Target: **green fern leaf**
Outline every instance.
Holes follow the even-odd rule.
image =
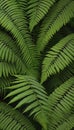
[[[17,41],[18,46],[19,46],[23,56],[23,59],[25,63],[29,70],[30,66],[31,68],[36,70],[37,66],[37,55],[36,50],[33,44],[32,45],[32,41],[29,34],[28,29],[27,22],[25,17],[22,11],[19,7],[16,1],[11,0],[11,1],[4,0],[0,0],[0,25],[6,29],[7,30],[11,32],[11,33]]]
[[[35,130],[35,129],[29,120],[19,112],[15,110],[13,110],[13,108],[6,104],[2,102],[0,102],[0,129],[5,130],[10,130],[11,129],[16,130],[20,130],[18,129],[23,130]]]
[[[26,66],[22,60],[22,55],[19,48],[16,44],[16,42],[14,42],[14,41],[9,35],[2,31],[0,31],[0,58],[5,61],[9,63],[15,64],[15,65],[17,69],[18,74],[20,71],[21,75],[23,71],[24,74],[29,72],[28,71],[28,70]]]
[[[1,59],[7,61],[7,62],[16,63],[14,62],[18,61],[18,57],[16,55],[12,50],[11,48],[10,48],[4,43],[0,41],[0,55]]]
[[[65,119],[67,120],[63,122],[63,124],[58,127],[57,130],[72,130],[72,129],[74,126],[74,114],[73,114],[67,119]]]
[[[0,77],[5,76],[3,77],[8,77],[9,73],[11,75],[13,75],[17,74],[17,71],[14,64],[8,63],[4,61],[0,61]]]
[[[40,33],[38,37],[39,37],[37,43],[37,47],[39,52],[42,51],[43,51],[43,50],[47,44],[56,32],[60,30],[60,28],[67,24],[70,20],[73,16],[74,18],[74,1],[72,0],[60,0],[60,1],[56,3],[50,11],[47,16],[44,20],[41,26],[41,28]]]
[[[49,130],[70,130],[74,128],[74,37],[73,28],[74,6],[74,0],[0,0],[0,130],[35,130],[34,126],[31,124],[35,124],[36,129]],[[11,108],[9,104],[13,104]],[[5,100],[6,103],[2,102]],[[47,46],[47,44],[51,44]],[[40,57],[40,62],[39,60]],[[41,79],[41,84],[40,82]],[[17,110],[14,109],[19,109]],[[32,123],[31,122],[32,119]]]
[[[1,59],[9,63],[11,62],[13,64],[14,63],[16,67],[17,73],[18,75],[18,73],[23,74],[35,75],[37,77],[38,76],[38,72],[34,70],[32,69],[34,68],[28,68],[28,67],[24,61],[23,58],[22,53],[16,41],[14,41],[12,37],[11,37],[6,33],[4,31],[0,30],[0,55]]]
[[[48,109],[48,119],[49,117],[48,124],[50,126],[48,126],[50,130],[56,130],[54,129],[59,130],[71,130],[70,128],[74,127],[74,119],[73,121],[74,117],[74,110],[73,112],[74,108],[74,77],[72,77],[65,82],[52,93],[49,97],[48,104],[49,102]]]
[[[47,78],[48,77],[51,75],[56,74],[58,71],[59,73],[61,69],[62,70],[67,66],[71,63],[69,62],[73,62],[71,61],[74,60],[74,34],[71,34],[67,36],[60,41],[59,40],[59,44],[58,42],[55,46],[53,46],[44,59],[43,63],[42,74],[41,82],[43,83]]]
[[[24,111],[24,112],[31,111],[30,113],[30,117],[32,115],[34,115],[35,119],[46,129],[46,116],[45,112],[46,110],[44,109],[48,107],[46,107],[47,103],[47,95],[44,88],[35,80],[36,79],[29,76],[25,76],[21,75],[23,76],[17,76],[17,80],[14,82],[12,83],[16,83],[12,86],[8,88],[12,90],[6,97],[7,98],[13,96],[14,96],[10,102],[8,103],[13,103],[17,101],[18,101],[18,105],[17,103],[16,108],[18,108],[26,104],[28,104],[27,108]]]
[[[33,29],[45,15],[53,4],[54,4],[55,0],[30,0],[28,3],[29,7],[28,5],[27,11],[28,9],[28,14],[30,18],[30,31],[34,30]]]

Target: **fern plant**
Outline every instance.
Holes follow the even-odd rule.
[[[0,0],[0,130],[74,130],[74,0],[16,0]]]

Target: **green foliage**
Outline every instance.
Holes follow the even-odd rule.
[[[18,45],[19,46],[22,53],[22,58],[26,64],[27,67],[31,67],[29,66],[34,67],[32,66],[36,67],[35,59],[36,55],[35,53],[35,49],[34,45],[33,45],[29,35],[27,24],[27,22],[23,13],[22,10],[21,11],[16,1],[15,3],[15,0],[13,1],[14,0],[9,1],[5,0],[0,0],[0,23],[2,27],[6,29],[6,30],[11,32],[11,33],[14,37],[15,38],[16,38]]]
[[[15,110],[13,110],[13,108],[9,106],[5,103],[4,102],[0,102],[0,129],[5,130],[11,130],[9,129],[17,130],[21,129],[26,130],[35,130],[33,126],[29,120],[19,112]]]
[[[17,78],[15,82],[12,82],[16,85],[12,85],[12,86],[8,88],[12,90],[7,96],[6,98],[8,98],[12,96],[14,96],[12,100],[9,103],[9,104],[18,101],[18,105],[17,103],[16,108],[18,108],[26,104],[29,104],[25,110],[24,111],[24,112],[31,111],[30,113],[30,117],[32,114],[34,117],[35,118],[39,121],[40,121],[44,128],[46,127],[45,124],[46,126],[45,121],[46,120],[45,117],[46,119],[45,111],[47,108],[47,99],[48,99],[47,95],[43,86],[36,81],[33,77],[27,76],[17,76]]]
[[[17,0],[0,0],[0,130],[40,130],[72,130],[74,127],[74,0]]]
[[[54,129],[59,130],[68,130],[68,129],[70,130],[74,125],[74,110],[73,112],[74,108],[74,77],[71,78],[64,83],[58,88],[49,96],[48,103],[49,103],[48,107],[49,125],[49,129],[52,130],[56,130]],[[58,125],[59,123],[59,127]]]
[[[0,55],[1,59],[10,64],[10,66],[12,62],[12,65],[15,64],[15,66],[17,73],[22,73],[22,71],[25,75],[26,71],[28,74],[27,70],[26,65],[27,64],[23,63],[22,56],[20,49],[14,40],[6,33],[1,30],[0,33]]]
[[[55,0],[48,0],[50,1],[46,0],[32,0],[28,2],[28,6],[29,4],[28,9],[28,14],[30,18],[30,31],[32,31],[34,27],[34,26],[38,25],[37,24],[45,15],[53,4],[54,4]]]
[[[65,0],[63,1],[61,0],[55,4],[47,15],[42,24],[41,27],[40,33],[38,37],[39,37],[37,42],[37,46],[39,53],[41,50],[42,52],[45,46],[46,46],[48,42],[53,36],[56,32],[60,30],[61,27],[67,24],[74,15],[74,1],[72,0]]]
[[[58,42],[55,46],[53,46],[44,59],[43,62],[42,77],[41,82],[43,83],[47,78],[48,77],[53,74],[56,74],[58,72],[59,74],[59,71],[64,69],[64,68],[71,63],[74,58],[74,34],[71,34],[67,36],[60,41],[59,40],[59,44]]]

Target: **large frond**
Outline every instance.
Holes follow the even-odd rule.
[[[48,103],[49,103],[48,106],[48,126],[50,130],[56,130],[54,129],[59,130],[71,130],[72,128],[73,126],[74,128],[74,77],[72,77],[65,82],[59,87],[49,96]]]
[[[41,82],[43,82],[48,78],[46,77],[50,77],[50,75],[56,74],[58,71],[59,73],[61,69],[62,70],[67,66],[74,60],[74,34],[71,34],[67,36],[60,41],[56,45],[51,48],[51,49],[45,57],[43,63],[42,73],[42,77]]]
[[[30,16],[30,31],[34,30],[33,29],[45,15],[53,4],[54,4],[55,0],[31,0],[29,1],[28,2],[28,9],[27,7],[29,18]]]
[[[26,109],[24,109],[24,112],[26,112],[30,111],[30,115],[34,115],[35,119],[46,129],[46,116],[45,111],[47,110],[45,110],[47,107],[47,95],[43,86],[38,83],[35,79],[35,78],[28,76],[17,76],[17,77],[16,81],[12,82],[15,84],[13,85],[8,89],[11,89],[11,91],[7,96],[7,98],[13,96],[14,96],[9,103],[13,103],[17,101],[18,101],[17,106],[16,104],[16,108],[18,108],[25,105],[26,104],[28,105]]]
[[[19,112],[15,110],[13,110],[13,108],[8,105],[7,104],[0,101],[0,129],[5,130],[10,130],[11,129],[16,130],[20,130],[18,129],[23,130],[35,130],[35,129],[29,120]]]
[[[0,58],[8,63],[16,64],[15,65],[18,71],[16,72],[19,73],[19,72],[22,73],[23,71],[24,74],[29,72],[28,71],[28,70],[25,63],[23,62],[22,58],[22,54],[19,47],[18,47],[16,42],[6,33],[5,32],[0,30]]]
[[[14,36],[17,41],[17,43],[19,46],[23,56],[23,59],[28,68],[28,70],[30,66],[31,68],[36,70],[37,66],[37,61],[36,63],[37,59],[36,61],[37,58],[35,50],[36,50],[30,38],[30,36],[28,30],[27,22],[22,10],[19,7],[16,1],[11,0],[11,1],[4,0],[0,0],[0,25],[6,29],[6,30],[10,31],[13,36]]]
[[[41,28],[40,33],[38,37],[39,37],[37,43],[37,47],[39,52],[42,51],[43,51],[43,50],[47,44],[56,32],[60,30],[60,28],[68,23],[73,16],[74,18],[74,1],[72,0],[61,0],[57,2],[50,11],[45,18],[41,26]]]

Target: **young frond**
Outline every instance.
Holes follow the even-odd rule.
[[[47,44],[56,32],[60,30],[60,28],[67,24],[70,20],[73,16],[74,18],[74,1],[72,0],[61,0],[57,2],[50,11],[45,18],[41,26],[41,28],[40,33],[38,37],[39,37],[37,43],[37,47],[39,52],[42,51],[43,51],[43,50]]]
[[[28,3],[28,9],[27,7],[29,18],[30,16],[30,31],[34,30],[33,29],[45,15],[53,4],[54,4],[55,0],[30,0]]]
[[[16,81],[12,82],[15,84],[8,88],[12,90],[6,97],[7,98],[14,96],[9,103],[10,104],[15,102],[18,101],[18,103],[15,108],[18,108],[25,105],[26,104],[28,105],[26,109],[24,109],[24,112],[26,112],[30,111],[30,116],[33,115],[34,115],[34,118],[41,123],[41,124],[45,129],[46,127],[46,116],[45,111],[47,110],[44,110],[48,107],[46,106],[47,104],[47,95],[43,86],[36,81],[35,78],[29,76],[25,76],[21,75],[20,77],[18,74]]]
[[[56,45],[51,48],[51,49],[45,57],[43,61],[42,74],[41,82],[43,83],[48,77],[51,77],[49,76],[57,73],[58,72],[59,74],[60,70],[62,70],[71,63],[74,59],[74,34],[71,34],[67,36],[60,41]]]
[[[69,79],[56,89],[55,90],[49,97],[48,102],[49,103],[48,108],[48,119],[49,117],[48,122],[48,126],[50,130],[56,130],[54,129],[59,130],[71,130],[72,128],[73,126],[74,128],[74,77],[72,77]]]
[[[15,110],[12,110],[14,109],[5,103],[0,101],[0,129],[5,130],[12,130],[10,129],[16,130],[20,130],[18,129],[23,130],[35,130],[35,129],[29,120],[19,112]]]

